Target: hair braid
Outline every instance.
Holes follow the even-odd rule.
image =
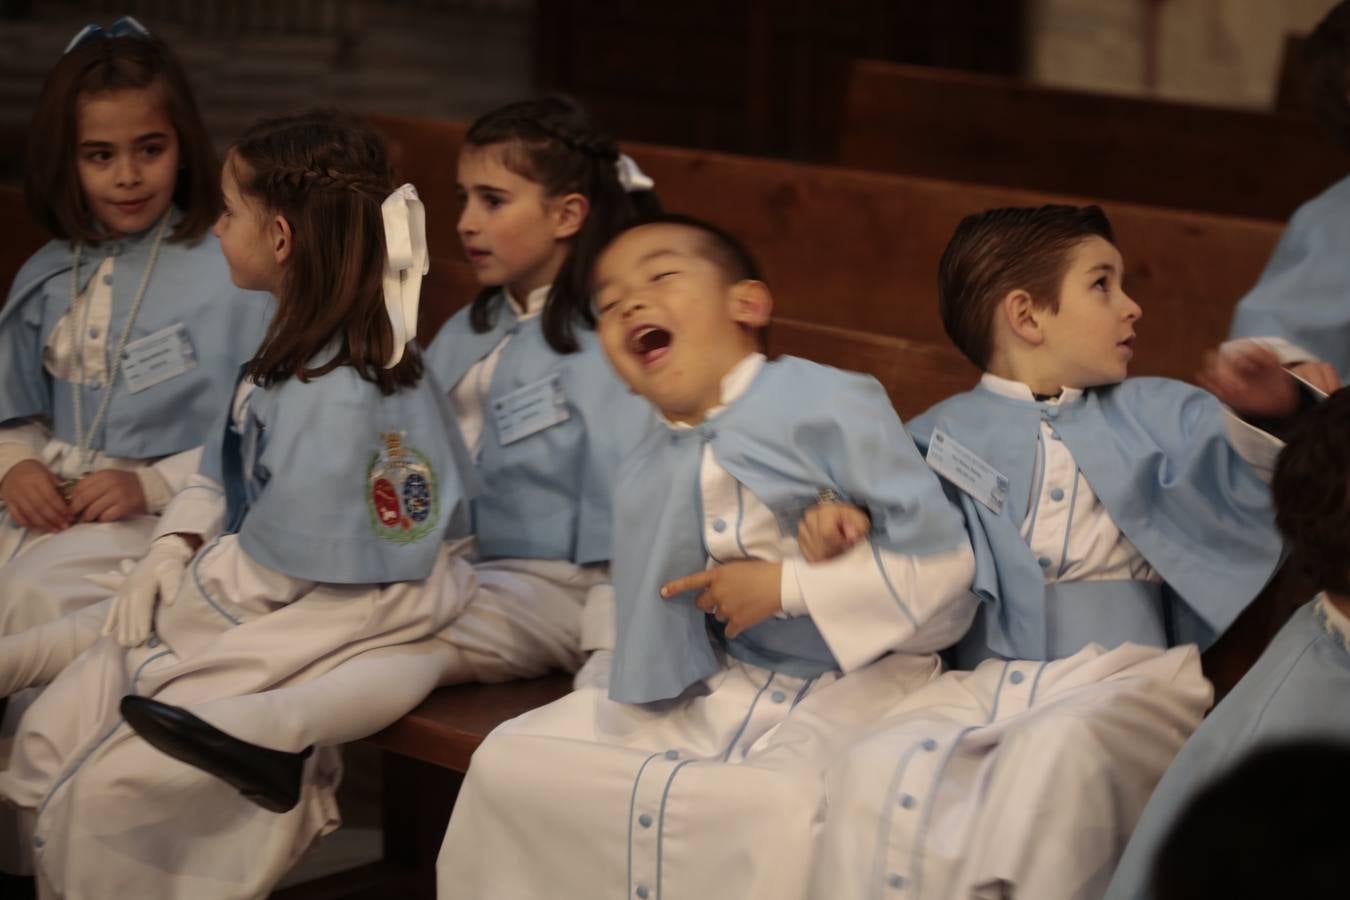
[[[548,197],[559,197],[572,193],[584,195],[590,206],[581,228],[569,239],[568,254],[556,274],[540,320],[548,345],[558,353],[572,353],[581,347],[575,331],[594,326],[589,287],[590,271],[596,257],[613,233],[637,214],[637,200],[623,189],[615,163],[619,160],[618,143],[592,125],[583,109],[570,98],[554,95],[509,104],[476,120],[466,135],[465,148],[500,147],[500,160],[509,170],[541,186]],[[470,309],[470,325],[480,333],[490,328],[496,313],[497,286],[492,286],[478,296]],[[654,196],[649,194],[642,201],[653,212],[660,210]]]

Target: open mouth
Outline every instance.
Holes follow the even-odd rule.
[[[1133,334],[1131,336],[1119,342],[1117,346],[1122,348],[1132,355],[1133,355],[1136,338]]]
[[[641,325],[631,331],[627,342],[629,351],[639,358],[644,366],[650,366],[668,355],[673,339],[672,334],[667,330],[658,326],[648,325]]]
[[[473,248],[465,248],[466,255],[471,263],[477,264],[486,260],[490,255],[489,251]]]

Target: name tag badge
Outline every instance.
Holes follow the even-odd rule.
[[[492,407],[500,444],[508,445],[568,420],[570,415],[559,374],[555,374],[535,383],[525,386],[505,395],[493,402]]]
[[[938,474],[996,514],[1000,513],[1006,499],[1009,487],[1009,480],[977,455],[940,430],[935,430],[932,435],[926,457],[927,464]]]
[[[126,344],[120,369],[129,392],[135,394],[192,370],[198,366],[196,354],[186,327],[178,323]]]

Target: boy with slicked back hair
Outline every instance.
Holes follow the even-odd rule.
[[[992,210],[961,221],[940,262],[938,305],[952,342],[985,372],[975,389],[942,402],[909,424],[910,433],[963,511],[977,561],[973,592],[980,605],[973,627],[951,653],[956,670],[901,701],[872,736],[856,744],[831,772],[826,858],[819,875],[840,896],[868,896],[885,886],[921,885],[925,896],[1009,896],[1042,900],[1098,897],[1133,823],[1159,776],[1211,702],[1212,690],[1200,671],[1199,656],[1265,586],[1283,558],[1264,475],[1281,443],[1195,387],[1167,379],[1126,377],[1141,309],[1122,289],[1123,264],[1109,222],[1097,206]]]
[[[968,591],[973,562],[961,518],[905,434],[883,389],[872,379],[788,357],[769,362],[756,349],[773,301],[749,253],[721,229],[693,219],[669,216],[624,230],[601,254],[595,271],[594,293],[601,344],[620,378],[654,407],[654,426],[616,473],[612,564],[617,634],[608,694],[593,686],[503,725],[477,751],[447,832],[437,872],[442,897],[806,898],[826,800],[821,775],[845,740],[906,692],[918,690],[941,670],[936,653],[966,632],[975,605]],[[796,523],[824,490],[868,510],[871,531],[837,560],[813,565],[797,555]]]

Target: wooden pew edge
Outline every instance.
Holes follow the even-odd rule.
[[[917,187],[932,187],[944,192],[960,193],[974,188],[1011,195],[1012,205],[1038,206],[1050,202],[1084,205],[1096,203],[1112,210],[1161,213],[1195,225],[1218,222],[1243,224],[1254,228],[1283,230],[1284,222],[1280,220],[1111,200],[1012,187],[995,183],[983,183],[882,171],[827,161],[806,163],[718,151],[666,146],[634,141],[621,141],[622,149],[641,163],[645,152],[697,168],[714,166],[733,167],[750,163],[784,177],[804,171],[818,171],[827,187],[831,177],[885,181]],[[372,122],[394,141],[410,127],[425,126],[430,120],[421,117],[381,114],[370,116]],[[467,126],[459,121],[437,122],[445,128],[447,136],[461,137]],[[663,203],[673,210],[680,209],[679,197],[662,197]]]

